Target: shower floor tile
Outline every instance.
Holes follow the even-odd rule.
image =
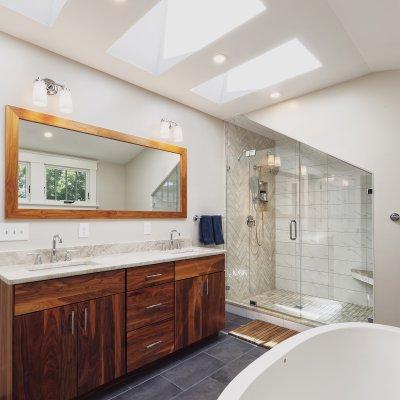
[[[257,307],[264,308],[280,313],[286,314],[305,319],[325,324],[345,322],[368,322],[368,319],[373,317],[373,309],[369,307],[306,295],[301,295],[301,309],[299,308],[300,302],[300,297],[299,293],[292,292],[278,289],[273,289],[251,297],[252,300],[257,302]],[[250,299],[247,299],[242,302],[245,306],[250,304]]]

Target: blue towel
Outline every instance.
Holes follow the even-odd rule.
[[[213,215],[212,218],[213,229],[214,237],[214,242],[216,245],[220,245],[225,243],[224,240],[222,226],[222,216],[220,215]]]
[[[211,216],[203,215],[205,216],[201,216],[200,220],[199,229],[199,241],[204,244],[206,245],[210,244],[214,244],[213,220]]]

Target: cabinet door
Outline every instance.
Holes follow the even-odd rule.
[[[83,302],[78,304],[78,395],[83,394],[95,388],[111,381],[125,374],[126,369],[125,336],[125,294],[118,294]]]
[[[63,400],[75,398],[77,394],[76,368],[77,358],[77,334],[75,321],[77,310],[75,305],[58,307],[47,310],[14,317],[14,352],[13,368],[14,398],[18,399],[41,400]]]
[[[220,272],[204,276],[204,282],[202,312],[202,336],[206,337],[217,333],[224,328],[225,320],[225,277],[224,272]]]
[[[203,277],[196,277],[194,278],[186,279],[175,282],[175,349],[177,350],[187,346],[201,339],[202,337],[202,306],[203,282]]]

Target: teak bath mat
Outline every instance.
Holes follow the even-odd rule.
[[[267,348],[271,348],[292,336],[298,333],[298,332],[266,322],[258,320],[253,321],[229,332],[229,334],[257,345],[262,346]]]

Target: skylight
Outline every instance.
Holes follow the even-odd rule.
[[[0,5],[6,7],[27,17],[35,21],[47,26],[52,26],[63,8],[68,0],[0,0]]]
[[[119,39],[109,48],[108,53],[115,57],[154,74],[161,74],[173,66],[264,11],[266,7],[261,0],[167,0],[161,0]]]
[[[192,89],[192,91],[216,103],[223,103],[228,102],[252,92],[263,89],[314,70],[322,66],[319,60],[296,38],[285,43],[222,74]]]

